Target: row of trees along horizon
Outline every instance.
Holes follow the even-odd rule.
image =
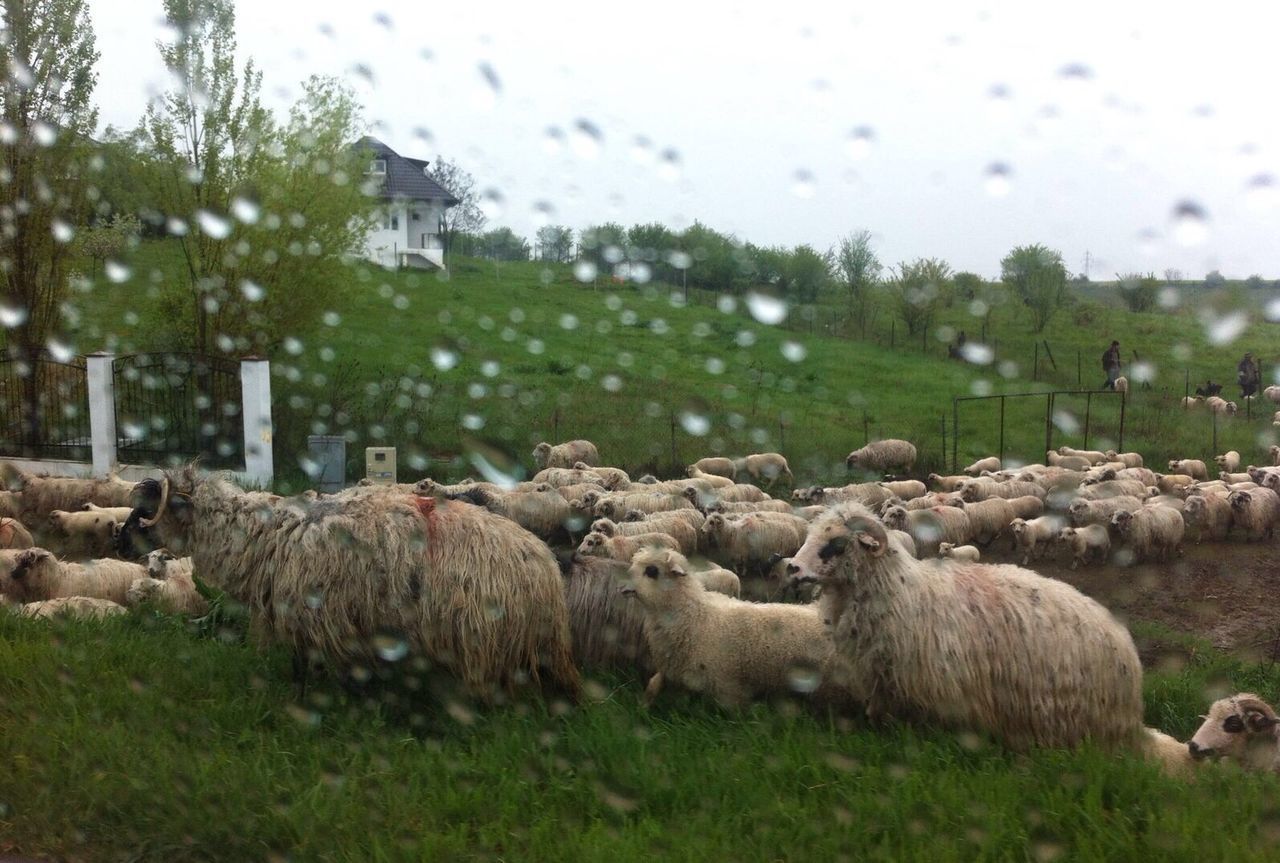
[[[311,77],[285,119],[276,118],[261,102],[262,76],[253,61],[235,62],[235,8],[232,0],[163,0],[173,39],[156,45],[175,85],[153,100],[133,130],[108,129],[96,141],[97,111],[92,100],[99,56],[86,0],[42,0],[19,6],[6,4],[0,62],[15,72],[0,82],[5,172],[0,187],[0,262],[4,271],[3,336],[8,356],[34,358],[61,334],[69,284],[95,279],[126,280],[129,248],[143,237],[166,237],[180,248],[184,277],[160,286],[161,314],[191,351],[210,354],[273,353],[286,337],[306,335],[338,298],[352,251],[359,249],[376,212],[365,172],[369,158],[351,146],[367,129],[361,106],[348,86],[333,78]],[[1028,307],[1034,332],[1042,332],[1082,278],[1070,280],[1060,252],[1039,244],[1016,247],[1001,261],[1001,282],[993,283],[927,256],[885,267],[876,254],[869,229],[848,233],[832,248],[759,246],[696,222],[680,232],[659,224],[601,224],[577,232],[557,224],[539,228],[535,247],[505,226],[486,231],[475,178],[452,161],[437,157],[432,172],[462,203],[448,211],[444,232],[447,254],[502,261],[538,260],[573,265],[585,282],[618,276],[732,294],[764,289],[792,303],[829,303],[863,323],[874,308],[888,310],[913,334],[928,328],[937,309],[954,301],[1015,299]],[[1161,281],[1151,274],[1118,275],[1117,294],[1135,312],[1155,308]],[[1211,288],[1226,282],[1213,272],[1201,283]],[[1257,275],[1245,287],[1271,287]],[[1181,274],[1167,270],[1165,280],[1182,283]]]

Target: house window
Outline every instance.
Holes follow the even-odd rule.
[[[420,212],[413,212],[411,217],[413,221],[420,221],[421,219]]]
[[[388,211],[383,213],[381,225],[383,230],[398,230],[399,224],[398,213]]]
[[[386,159],[376,159],[371,161],[368,173],[376,175],[386,175]]]

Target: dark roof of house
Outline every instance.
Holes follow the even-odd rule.
[[[405,198],[415,200],[444,200],[447,207],[459,203],[457,198],[426,172],[428,161],[401,156],[381,141],[370,136],[365,136],[355,143],[355,147],[373,152],[374,158],[386,160],[386,172],[379,198]]]

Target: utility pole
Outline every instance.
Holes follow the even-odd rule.
[[[1084,261],[1084,274],[1085,280],[1088,281],[1089,277],[1091,258],[1090,252],[1086,250]]]

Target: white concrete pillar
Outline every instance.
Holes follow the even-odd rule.
[[[92,455],[92,474],[105,477],[115,466],[117,458],[117,436],[115,410],[113,355],[99,352],[87,356],[87,382],[89,406]]]
[[[271,409],[270,365],[268,360],[253,356],[241,359],[241,372],[245,461],[245,476],[248,481],[266,488],[273,482],[273,437]]]

